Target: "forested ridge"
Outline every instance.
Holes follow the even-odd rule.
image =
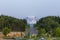
[[[58,36],[59,38],[60,34],[60,17],[58,16],[49,16],[41,18],[40,18],[35,25],[35,27],[38,31],[38,35],[42,36],[39,34],[45,33],[43,34],[47,33],[53,36]]]
[[[45,34],[47,33],[51,35],[51,36],[55,36],[60,37],[60,17],[58,16],[48,16],[46,17],[40,18],[34,26],[38,31],[38,36],[42,36],[40,35]],[[17,31],[24,32],[27,27],[29,30],[30,26],[27,24],[27,20],[25,19],[20,19],[9,16],[4,15],[0,15],[0,31],[3,31],[4,28],[8,28],[12,30],[10,31]]]
[[[25,31],[25,26],[27,23],[28,22],[24,19],[20,19],[9,16],[4,15],[0,15],[0,31],[1,31],[6,27],[10,28],[12,32],[13,31]]]

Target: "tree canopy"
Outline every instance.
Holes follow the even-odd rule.
[[[40,19],[39,19],[35,25],[36,29],[37,27],[38,33],[42,27],[43,28],[47,31],[45,32],[52,33],[53,33],[53,30],[58,27],[60,28],[60,17],[58,16],[49,16],[45,17],[44,17]]]
[[[0,31],[2,31],[2,29],[6,27],[11,28],[12,31],[25,31],[25,26],[27,23],[28,22],[24,19],[20,19],[16,18],[10,16],[0,15]],[[23,28],[23,29],[22,30],[22,28]]]

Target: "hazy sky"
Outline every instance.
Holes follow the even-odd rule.
[[[2,14],[12,16],[18,18],[23,18],[29,16],[36,16],[37,18],[41,18],[41,17],[53,15],[58,16],[60,16],[60,0],[0,0],[0,14]]]

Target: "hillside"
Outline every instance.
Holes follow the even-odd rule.
[[[2,29],[6,27],[11,28],[11,31],[25,31],[25,26],[27,23],[25,19],[21,19],[15,18],[10,16],[0,15],[0,31],[4,30]],[[22,30],[22,28],[23,28],[23,29]]]

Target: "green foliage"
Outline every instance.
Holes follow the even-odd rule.
[[[27,23],[26,28],[28,28],[29,30],[30,27],[29,23],[28,25]]]
[[[41,35],[42,33],[45,34],[46,32],[47,31],[43,28],[41,28],[40,31]]]
[[[55,37],[60,37],[60,28],[58,26],[56,29],[55,27],[54,34],[57,36]]]
[[[25,26],[27,23],[28,22],[24,19],[20,19],[16,18],[10,16],[0,15],[0,31],[1,31],[6,27],[11,28],[13,32],[14,31],[25,31]]]
[[[46,33],[53,34],[54,36],[53,31],[54,29],[58,27],[60,27],[60,17],[56,16],[46,16],[48,17],[44,17],[40,19],[39,19],[35,25],[35,28],[37,28],[39,34],[40,29],[43,28],[46,30]]]
[[[44,36],[46,32],[47,31],[43,28],[42,27],[39,31],[38,29],[38,34],[40,37],[44,37]]]
[[[2,33],[6,36],[11,30],[12,29],[6,27],[4,28]]]

